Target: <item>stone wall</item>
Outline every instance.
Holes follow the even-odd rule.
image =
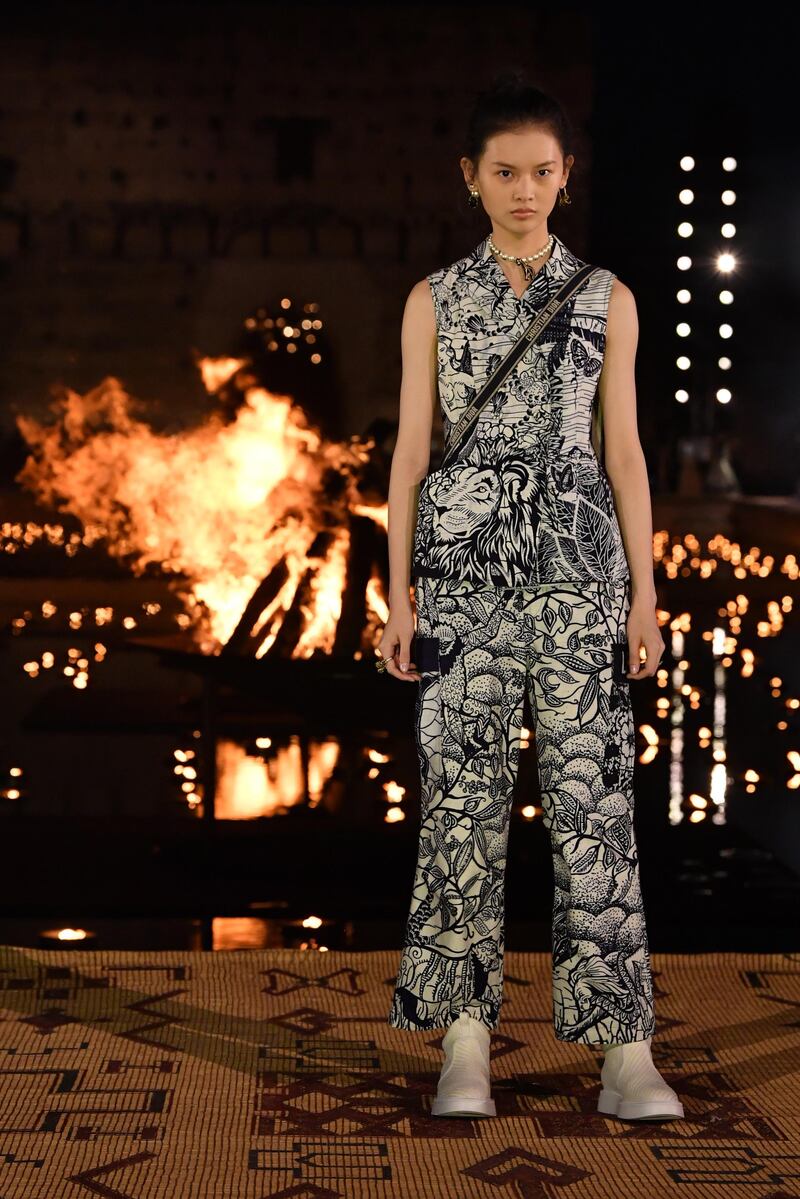
[[[232,351],[246,314],[258,305],[277,310],[281,297],[320,303],[333,420],[343,434],[357,433],[377,416],[396,418],[400,377],[400,323],[408,290],[422,275],[464,253],[489,231],[487,218],[468,209],[460,166],[462,132],[475,89],[509,61],[526,63],[542,86],[561,97],[579,128],[589,113],[591,85],[588,38],[580,15],[521,6],[466,18],[463,6],[333,6],[326,8],[241,4],[149,6],[138,22],[124,9],[85,3],[13,16],[5,31],[0,89],[0,309],[0,411],[7,432],[15,410],[42,413],[54,382],[86,390],[111,373],[156,407],[161,419],[190,422],[208,408],[192,355]],[[584,248],[591,164],[583,159],[577,203],[550,223],[579,254]],[[552,55],[550,47],[567,37],[571,54]]]

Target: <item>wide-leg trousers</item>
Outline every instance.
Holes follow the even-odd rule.
[[[544,583],[522,588],[502,588],[423,576],[416,580],[417,627],[411,657],[421,675],[415,706],[415,732],[421,779],[421,824],[411,903],[388,1024],[411,1031],[448,1027],[464,1010],[493,1030],[498,1026],[503,995],[504,927],[504,883],[511,810],[518,769],[524,697],[527,690],[533,719],[544,824],[550,835],[554,876],[552,927],[552,1011],[556,1039],[593,1044],[644,1040],[654,1032],[653,985],[633,819],[635,738],[629,681],[616,665],[620,645],[626,643],[631,582]]]

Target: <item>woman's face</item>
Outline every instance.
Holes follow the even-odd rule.
[[[520,236],[544,224],[557,201],[559,188],[565,186],[574,157],[570,155],[564,161],[558,140],[545,126],[529,125],[517,130],[499,133],[488,139],[476,173],[470,159],[465,157],[460,160],[465,179],[470,186],[477,187],[484,208],[495,226]],[[515,209],[533,210],[528,214],[516,214]]]

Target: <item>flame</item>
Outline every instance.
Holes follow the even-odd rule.
[[[210,394],[217,392],[224,384],[228,382],[237,371],[246,366],[248,360],[229,357],[215,358],[205,357],[199,360],[198,365],[206,391]]]
[[[84,396],[65,388],[50,406],[57,418],[49,426],[22,415],[16,421],[32,452],[17,478],[43,501],[78,517],[86,526],[99,525],[108,540],[108,550],[139,575],[154,564],[181,578],[172,584],[190,612],[187,622],[204,652],[218,652],[244,618],[248,627],[244,634],[258,638],[257,657],[265,654],[276,639],[302,580],[305,622],[291,656],[302,657],[333,644],[345,584],[351,514],[357,509],[385,528],[385,504],[369,507],[357,493],[353,477],[366,458],[371,443],[325,443],[289,396],[274,394],[260,386],[247,386],[237,413],[212,412],[195,428],[175,433],[158,433],[133,414],[137,405],[118,379],[109,376]],[[215,388],[242,366],[242,359],[202,360],[199,365],[208,388]],[[371,585],[364,604],[374,626],[384,617],[386,600]],[[328,534],[322,550],[312,547],[322,531]],[[324,486],[337,471],[344,477],[336,486]]]

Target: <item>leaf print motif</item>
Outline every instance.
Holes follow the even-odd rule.
[[[440,825],[437,823],[434,827],[433,831],[437,850],[449,863],[449,857],[447,845]]]
[[[590,872],[596,865],[600,847],[596,844],[589,844],[580,855],[573,859],[570,866],[572,873],[577,874],[584,874]]]
[[[610,842],[622,853],[628,853],[631,843],[629,823],[618,818],[605,829],[605,838]]]
[[[597,665],[603,666],[607,664],[609,660],[607,655],[604,654],[598,650],[588,648],[587,653]]]
[[[582,692],[578,707],[578,715],[581,726],[590,723],[596,716],[598,704],[599,687],[597,674],[593,673],[586,682]]]
[[[579,806],[575,797],[568,790],[557,788],[555,794],[555,803],[552,797],[548,796],[552,805],[556,812],[556,827],[563,831],[569,831],[576,827],[576,819]]]
[[[576,541],[581,559],[592,568],[597,578],[605,578],[609,569],[613,562],[614,548],[607,535],[608,527],[607,517],[597,508],[579,497],[575,505],[575,520],[574,525]]]
[[[595,674],[595,667],[574,654],[566,652],[561,652],[556,654],[556,660],[569,669],[578,673]]]

